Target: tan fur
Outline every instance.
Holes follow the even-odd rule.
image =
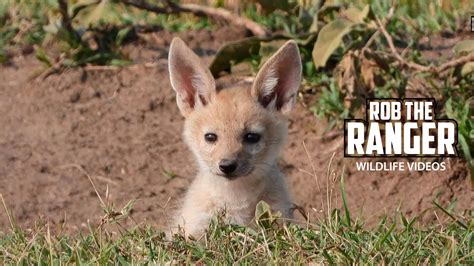
[[[282,212],[284,218],[291,218],[292,202],[284,178],[277,165],[277,159],[284,145],[287,134],[287,120],[286,115],[294,103],[301,76],[301,66],[299,54],[296,44],[288,41],[262,68],[252,86],[242,83],[216,91],[214,79],[193,52],[179,39],[174,38],[170,50],[170,76],[173,88],[177,93],[178,106],[185,117],[184,136],[185,140],[197,159],[199,170],[185,197],[183,206],[178,216],[177,221],[187,234],[198,235],[204,231],[213,215],[224,209],[229,222],[245,225],[249,223],[254,216],[256,204],[262,200],[270,204],[273,210]],[[219,163],[224,159],[236,160],[238,166],[233,173],[226,175],[219,168]],[[243,136],[248,133],[258,133],[262,138],[256,143],[243,142]],[[217,134],[217,140],[211,144],[203,136],[208,133]]]

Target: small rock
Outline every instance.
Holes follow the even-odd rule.
[[[71,103],[75,103],[79,101],[81,96],[81,93],[78,91],[74,92],[70,97],[70,101]]]
[[[41,166],[39,171],[41,172],[39,173],[47,173],[48,171],[48,167],[44,165],[42,166]]]

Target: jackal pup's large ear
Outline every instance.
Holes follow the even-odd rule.
[[[291,110],[296,100],[297,92],[301,82],[302,68],[300,55],[297,44],[293,41],[288,41],[264,64],[257,75],[252,88],[252,93],[265,108],[269,109],[278,110],[285,114]]]
[[[209,70],[195,53],[179,38],[175,37],[171,42],[168,61],[171,85],[176,92],[177,104],[183,116],[187,116],[195,109],[205,105],[211,101],[215,95],[216,91],[214,78]]]

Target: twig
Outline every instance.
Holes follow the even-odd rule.
[[[305,142],[303,140],[302,145],[303,143],[303,147],[307,156],[307,158],[310,164],[312,169],[312,174],[310,175],[314,176],[314,177],[316,181],[319,192],[321,192],[321,188],[320,186],[318,177],[315,169],[314,164],[311,159],[311,157],[307,149]]]
[[[363,55],[366,49],[368,49],[372,43],[373,43],[380,33],[380,30],[378,26],[377,29],[372,35],[362,49],[360,55]],[[382,22],[382,25],[386,25],[386,23],[388,23],[394,14],[395,8],[395,7],[393,4],[389,11],[387,15]]]
[[[7,216],[12,230],[15,230],[16,228],[14,221],[10,212],[9,211],[5,201],[2,194],[0,194],[0,198],[3,204],[3,206]]]
[[[149,68],[153,68],[159,66],[158,62],[145,62],[147,63],[137,64],[133,64],[122,66],[101,65],[87,65],[83,67],[84,70],[89,71],[116,71],[124,69],[133,69],[142,67]]]
[[[450,68],[467,63],[468,62],[474,61],[474,53],[471,53],[471,54],[463,56],[445,63],[440,66],[436,68],[435,67],[435,72],[441,73],[442,72]]]
[[[359,56],[365,55],[364,53],[381,33],[382,33],[387,42],[388,45],[391,52],[389,55],[399,62],[403,66],[422,72],[429,72],[439,74],[451,68],[464,64],[468,62],[474,61],[474,54],[469,54],[447,62],[438,67],[434,66],[427,66],[412,62],[407,61],[402,57],[406,50],[401,54],[397,51],[393,41],[393,39],[387,31],[386,26],[390,20],[393,16],[395,11],[395,5],[396,1],[392,1],[392,6],[389,11],[386,17],[382,20],[376,17],[377,30],[373,34],[369,39],[362,49]]]
[[[62,65],[65,59],[66,58],[63,58],[53,64],[52,66],[46,69],[37,75],[38,76],[34,76],[31,78],[38,78],[42,80],[44,80],[48,77],[53,74],[58,73],[62,70],[63,70],[63,65]]]
[[[148,2],[141,0],[121,0],[122,3],[141,9],[144,9],[151,12],[158,13],[168,14],[179,13],[170,6],[167,6],[163,8],[155,5],[149,4]]]
[[[68,9],[68,5],[66,0],[58,0],[60,15],[61,13],[61,23],[65,30],[75,38],[78,40],[82,40],[81,39],[79,35],[74,29],[72,25],[72,21],[70,15],[69,17]]]
[[[183,4],[180,9],[184,12],[190,12],[196,15],[198,13],[202,13],[209,16],[218,18],[226,20],[228,22],[240,27],[244,27],[250,31],[254,35],[260,37],[267,37],[269,34],[262,26],[255,22],[251,20],[244,17],[238,16],[225,9],[221,8],[215,8],[202,6],[194,4]]]
[[[115,186],[119,186],[119,184],[111,179],[103,176],[97,175],[93,176],[97,179],[102,181],[106,183],[109,183]]]
[[[92,178],[84,168],[78,164],[65,164],[67,165],[62,165],[57,168],[63,169],[68,168],[75,168],[77,169],[87,177],[93,188],[100,202],[104,208],[107,207],[107,206],[100,195],[92,179]]]
[[[403,65],[413,69],[421,71],[426,72],[430,71],[430,67],[424,66],[416,63],[408,62],[402,58],[396,49],[392,38],[388,33],[380,19],[376,18],[376,22],[378,26],[380,31],[384,36],[387,42],[392,54],[395,58],[397,60]]]
[[[380,31],[384,36],[386,40],[392,55],[401,65],[423,72],[429,72],[437,74],[440,74],[445,71],[456,66],[464,64],[468,62],[474,61],[474,53],[457,58],[447,62],[437,67],[435,66],[427,66],[412,62],[407,61],[400,55],[396,49],[392,38],[385,28],[385,23],[381,22],[380,19],[376,18],[376,22]]]
[[[208,17],[225,20],[229,23],[239,27],[244,27],[250,31],[254,35],[260,37],[267,37],[269,34],[263,26],[247,18],[239,16],[223,8],[216,8],[193,4],[177,4],[168,0],[162,1],[165,5],[162,7],[151,4],[142,0],[120,0],[124,4],[156,13],[163,14],[191,13],[196,16],[203,17]]]

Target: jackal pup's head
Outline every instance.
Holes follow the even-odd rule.
[[[231,180],[239,177],[268,172],[273,167],[287,136],[287,120],[286,116],[294,104],[301,79],[301,61],[299,51],[295,42],[289,41],[276,52],[262,67],[251,86],[234,86],[216,91],[215,80],[210,72],[196,55],[185,44],[180,38],[174,38],[171,44],[169,55],[169,66],[171,85],[176,92],[177,104],[182,114],[186,118],[184,134],[187,143],[196,156],[201,169],[214,175],[226,177]]]

